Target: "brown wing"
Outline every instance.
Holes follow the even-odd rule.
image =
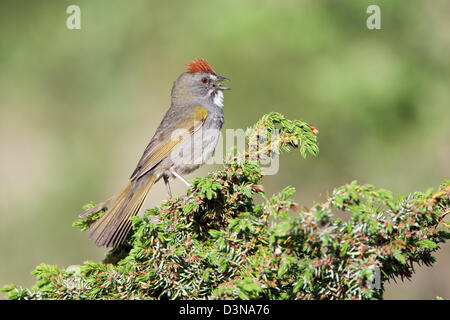
[[[190,107],[181,109],[171,107],[158,127],[155,134],[146,148],[136,168],[130,178],[132,180],[138,179],[154,168],[155,166],[170,154],[171,150],[183,140],[190,136],[202,126],[208,114],[206,109],[199,105],[197,105]],[[173,133],[177,130],[182,130],[183,134],[173,137]]]

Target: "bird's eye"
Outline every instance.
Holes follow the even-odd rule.
[[[205,77],[201,79],[202,83],[206,84],[207,82],[207,78]]]

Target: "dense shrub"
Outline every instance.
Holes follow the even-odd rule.
[[[223,169],[194,180],[186,198],[174,198],[148,211],[141,217],[133,217],[134,226],[125,244],[111,251],[102,263],[86,262],[82,265],[63,269],[43,264],[34,269],[38,282],[31,290],[9,285],[2,289],[12,299],[233,299],[366,299],[383,297],[383,281],[390,278],[409,278],[413,272],[413,263],[433,264],[434,260],[432,253],[439,249],[438,244],[450,238],[444,219],[450,209],[450,181],[444,182],[438,189],[395,198],[389,191],[353,182],[334,190],[328,199],[309,208],[298,208],[291,198],[295,191],[293,187],[287,187],[271,197],[267,196],[261,183],[261,149],[266,153],[288,151],[293,147],[299,148],[302,156],[318,154],[317,129],[301,121],[289,121],[276,112],[265,116],[248,131],[249,147],[245,155],[228,157]],[[85,231],[98,214],[76,222],[75,225]],[[337,211],[343,219],[335,218]]]

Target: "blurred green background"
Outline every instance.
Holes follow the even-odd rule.
[[[30,286],[36,281],[29,273],[41,262],[66,266],[103,258],[105,250],[96,248],[83,234],[71,226],[85,202],[102,200],[122,189],[169,104],[172,83],[193,57],[206,58],[218,73],[230,78],[232,91],[225,93],[225,128],[247,128],[266,112],[277,111],[292,119],[303,119],[319,128],[320,155],[303,161],[297,152],[282,156],[278,175],[264,177],[266,191],[273,194],[288,184],[297,187],[296,200],[302,207],[324,199],[333,188],[355,179],[403,194],[438,186],[450,173],[450,36],[450,1],[281,0],[173,1],[16,1],[2,1],[0,7],[0,286],[9,283]],[[433,299],[437,295],[450,299],[450,247],[448,243],[437,253],[437,263],[433,268],[419,267],[411,282],[389,283],[385,297],[399,299]],[[382,31],[366,29],[367,8],[372,3],[381,7]],[[66,7],[75,3],[81,7],[81,30],[68,30]],[[153,190],[145,207],[156,205],[168,197],[161,182]],[[181,194],[185,189],[180,182],[174,182],[174,193]],[[205,174],[215,166],[206,166],[189,177]]]

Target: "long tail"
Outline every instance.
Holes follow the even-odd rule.
[[[97,246],[116,247],[124,241],[133,223],[128,218],[137,215],[156,179],[155,175],[148,174],[137,180],[130,183],[121,193],[86,211],[79,216],[84,216],[90,213],[97,212],[108,207],[105,213],[91,225],[88,234],[90,239],[94,241]]]

